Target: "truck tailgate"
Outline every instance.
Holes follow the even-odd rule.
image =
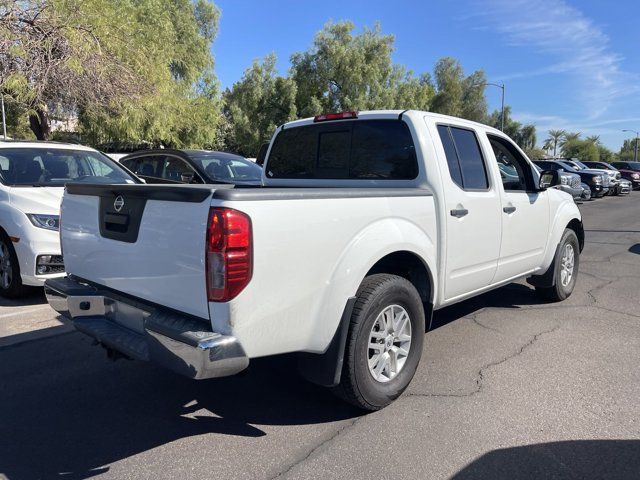
[[[69,184],[66,189],[61,208],[61,239],[67,273],[136,297],[209,320],[205,273],[205,240],[212,187],[157,185],[93,185]]]

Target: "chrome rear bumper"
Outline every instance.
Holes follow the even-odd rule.
[[[245,369],[250,361],[236,338],[211,331],[208,322],[152,305],[140,300],[130,298],[109,290],[87,284],[75,278],[63,277],[45,281],[45,293],[50,306],[59,313],[71,319],[76,329],[94,338],[106,347],[135,359],[152,362],[194,379],[221,377],[235,374]]]

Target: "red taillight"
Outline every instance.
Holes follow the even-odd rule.
[[[228,208],[211,208],[208,223],[206,245],[206,264],[207,292],[209,301],[225,302],[235,298],[248,284],[252,275],[252,234],[250,218],[244,213]]]
[[[336,120],[347,119],[351,119],[358,118],[358,111],[347,111],[345,112],[334,113],[330,113],[319,115],[314,117],[314,122],[318,122]]]

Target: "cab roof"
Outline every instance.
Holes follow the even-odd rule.
[[[371,110],[367,111],[361,111],[357,112],[357,120],[367,119],[371,120],[378,119],[400,119],[401,115],[411,117],[415,119],[418,117],[429,117],[435,121],[439,121],[443,123],[452,123],[480,128],[501,135],[505,134],[497,129],[487,125],[457,117],[450,116],[431,112],[416,110]],[[281,126],[282,129],[307,125],[314,124],[315,116],[288,122]],[[336,120],[330,120],[322,121],[322,123],[329,123],[345,121],[351,119],[338,119]]]

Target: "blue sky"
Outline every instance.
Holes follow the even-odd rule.
[[[223,88],[231,86],[254,60],[273,52],[278,56],[278,68],[284,75],[289,67],[289,55],[310,47],[314,34],[329,20],[352,20],[357,30],[380,21],[383,32],[396,35],[394,61],[405,65],[416,73],[431,71],[436,60],[444,56],[453,56],[460,60],[466,72],[484,68],[489,81],[506,83],[506,103],[512,106],[514,117],[520,121],[535,124],[538,128],[538,142],[542,143],[549,128],[559,128],[600,136],[604,144],[617,151],[624,139],[632,136],[621,129],[640,130],[640,37],[638,26],[640,15],[640,1],[572,0],[483,0],[433,1],[346,0],[298,1],[216,0],[222,12],[219,35],[213,46],[217,73]],[[490,109],[500,108],[500,89],[488,87],[487,93]]]

